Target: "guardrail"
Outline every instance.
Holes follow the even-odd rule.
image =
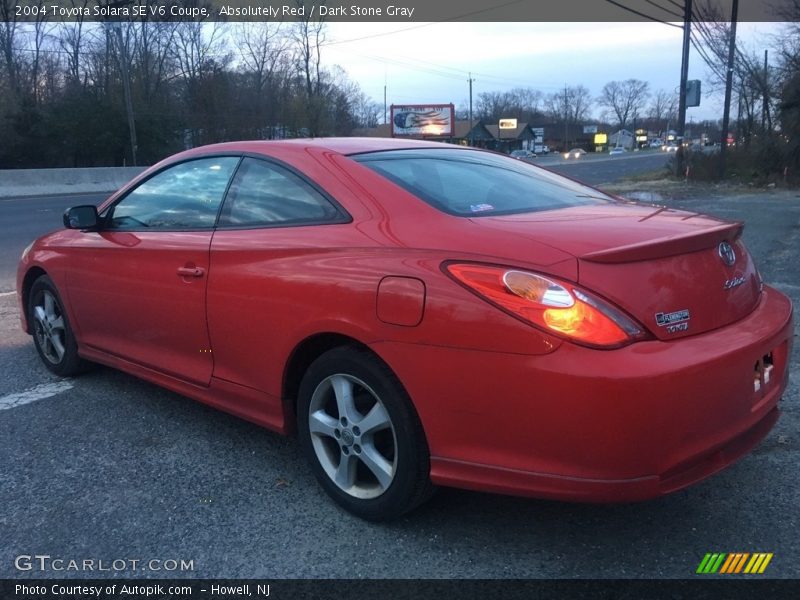
[[[96,168],[69,168],[0,170],[0,198],[54,195],[78,193],[101,193],[114,191],[143,171],[147,167],[100,167]]]

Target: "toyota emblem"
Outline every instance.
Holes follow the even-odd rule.
[[[718,253],[723,262],[728,266],[732,266],[736,260],[736,255],[734,250],[728,241],[724,241],[718,245]]]

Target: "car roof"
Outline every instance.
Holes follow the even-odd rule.
[[[328,150],[341,154],[348,155],[369,152],[417,148],[461,148],[460,146],[430,141],[402,139],[394,138],[323,137],[319,138],[307,138],[284,140],[260,140],[228,142],[203,146],[192,149],[188,153],[229,152],[248,152],[270,154],[282,148],[298,150],[314,148]]]

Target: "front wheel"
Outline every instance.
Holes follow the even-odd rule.
[[[72,376],[86,369],[87,363],[78,356],[77,344],[59,295],[51,279],[45,274],[34,281],[29,295],[28,310],[28,317],[33,329],[33,337],[37,351],[46,367],[55,374],[64,377]]]
[[[300,439],[316,477],[329,495],[345,509],[360,517],[370,520],[385,520],[398,517],[414,508],[427,499],[432,490],[429,478],[429,453],[420,422],[402,385],[388,367],[369,352],[352,348],[337,348],[322,355],[310,366],[300,385],[298,411],[298,428]]]

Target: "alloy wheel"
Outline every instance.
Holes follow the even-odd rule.
[[[339,373],[330,376],[321,381],[313,393],[309,407],[308,424],[313,449],[321,467],[338,488],[354,498],[369,499],[378,497],[388,489],[394,479],[397,468],[397,440],[395,430],[389,414],[379,396],[365,383],[352,375]]]

